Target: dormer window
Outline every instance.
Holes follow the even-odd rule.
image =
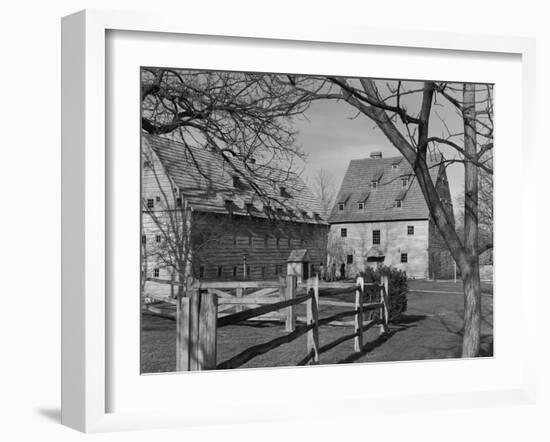
[[[235,188],[239,186],[240,180],[239,176],[235,175],[233,175],[232,179],[233,187],[235,187]]]
[[[392,165],[392,169],[396,170],[398,168],[398,164],[397,163],[393,163]]]
[[[376,189],[378,184],[378,182],[376,181],[371,181],[371,188]]]
[[[402,208],[402,200],[396,200],[395,203],[395,207],[398,208]]]
[[[359,202],[358,205],[358,210],[364,210],[364,204],[363,202]]]
[[[345,206],[351,195],[350,193],[345,193],[337,200],[338,204],[338,207],[339,211],[343,211]]]

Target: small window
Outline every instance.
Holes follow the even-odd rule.
[[[280,238],[276,238],[276,246],[279,247],[280,245]]]
[[[344,209],[344,203],[339,203],[338,206],[339,211],[343,211]]]
[[[378,182],[376,181],[372,181],[371,183],[371,187],[374,189],[377,188]]]
[[[249,278],[251,274],[251,269],[250,265],[246,265],[246,277],[248,277]]]
[[[401,263],[407,263],[408,261],[408,254],[406,253],[401,253]]]
[[[347,264],[353,264],[353,255],[349,254],[348,256],[347,254]]]
[[[239,185],[239,176],[236,176],[236,175],[232,177],[233,183],[233,187],[238,187]]]
[[[275,268],[275,274],[278,276],[282,275],[281,269],[281,265],[276,265]]]
[[[237,268],[235,265],[233,268],[232,275],[233,273],[233,277],[236,277],[237,275]]]
[[[251,246],[252,246],[253,238],[251,235],[248,237],[248,245]]]
[[[179,197],[177,198],[176,199],[176,206],[178,207],[182,207],[183,203],[182,205],[182,199],[183,198]]]
[[[141,238],[141,242],[142,244],[146,244],[146,235],[142,235]]]
[[[341,231],[341,237],[343,238],[347,237],[347,230],[346,228],[342,228]]]
[[[158,268],[154,268],[154,276],[155,278],[159,278],[160,274],[160,269]]]
[[[264,238],[264,248],[268,248],[269,246],[269,240],[268,235],[265,235]]]
[[[203,278],[205,275],[205,270],[204,266],[200,266],[199,269],[199,278]]]
[[[414,235],[414,226],[407,226],[407,234],[410,235]]]
[[[380,230],[373,230],[372,234],[373,242],[374,245],[379,245],[380,243]]]
[[[160,200],[161,202],[160,196],[156,196],[156,202],[159,203],[160,203]]]
[[[395,207],[400,208],[402,208],[402,202],[401,200],[397,200],[395,203]]]
[[[397,163],[393,163],[392,165],[392,169],[394,169],[394,170],[398,168],[398,164]]]
[[[156,235],[156,242],[159,243],[161,242],[161,235]]]
[[[233,245],[236,245],[237,243],[237,235],[233,235]]]
[[[358,210],[363,210],[364,208],[364,203],[360,202],[359,204],[358,202]]]
[[[261,277],[264,278],[265,278],[266,274],[266,267],[261,267]]]
[[[408,179],[402,179],[402,187],[407,187],[408,185]]]
[[[217,273],[218,278],[221,278],[223,274],[223,268],[222,266],[218,266]]]
[[[151,209],[154,208],[154,201],[151,197],[151,199],[147,199],[147,208]]]

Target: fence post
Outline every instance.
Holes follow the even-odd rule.
[[[189,302],[189,370],[194,371],[199,370],[199,357],[198,353],[199,331],[200,294],[200,290],[197,288],[193,288],[190,293]]]
[[[360,352],[363,347],[363,296],[364,282],[362,277],[357,277],[357,288],[355,294],[355,331],[357,335],[354,340],[354,352]]]
[[[211,370],[216,369],[217,323],[217,295],[210,293],[201,293],[200,298],[199,319],[198,323],[199,327],[199,334],[197,354],[198,354],[198,370]]]
[[[236,297],[238,298],[242,298],[244,295],[244,289],[241,287],[237,287],[236,290]],[[241,305],[237,305],[235,309],[236,312],[239,312],[243,310],[243,306]]]
[[[286,279],[285,300],[294,299],[296,295],[296,287],[297,277],[294,275],[287,275]],[[294,305],[286,308],[286,320],[285,331],[291,332],[295,330],[296,326],[295,307]]]
[[[389,313],[388,305],[389,293],[389,283],[388,276],[382,274],[381,279],[381,292],[380,290],[381,295],[380,300],[382,304],[381,311],[381,323],[380,334],[386,333],[388,331]]]
[[[306,325],[314,324],[313,328],[307,332],[307,354],[313,353],[313,356],[311,360],[311,364],[319,364],[319,329],[318,306],[319,297],[318,292],[318,279],[312,282],[312,280],[308,278],[307,285],[307,293],[313,295],[306,301]]]
[[[176,343],[176,371],[189,371],[190,367],[190,299],[185,297],[181,293],[177,298],[176,323],[177,328]]]

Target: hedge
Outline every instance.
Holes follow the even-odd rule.
[[[397,320],[407,309],[407,298],[408,288],[406,272],[393,267],[383,266],[375,269],[368,266],[365,271],[361,273],[366,283],[379,282],[381,275],[388,276],[389,294],[389,318],[390,322]]]

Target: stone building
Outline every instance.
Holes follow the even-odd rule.
[[[409,163],[402,157],[383,158],[381,152],[373,152],[369,159],[351,160],[339,191],[335,204],[329,218],[330,229],[329,238],[329,266],[334,261],[338,269],[345,262],[347,275],[354,276],[368,266],[376,266],[380,264],[397,267],[407,272],[408,278],[452,278],[454,271],[454,262],[435,225],[430,216],[428,208],[419,185]],[[442,200],[454,222],[453,209],[446,172],[439,155],[431,158],[429,162],[431,177]]]
[[[258,164],[252,159],[248,159],[247,167],[256,170],[252,177],[242,165],[237,171],[218,154],[207,149],[191,147],[162,137],[143,134],[142,142],[142,289],[146,292],[153,288],[148,278],[180,281],[189,277],[207,280],[262,279],[274,279],[287,273],[287,264],[293,250],[306,250],[309,261],[304,272],[311,275],[326,258],[326,245],[329,224],[322,217],[322,210],[313,195],[300,178],[294,174]]]

